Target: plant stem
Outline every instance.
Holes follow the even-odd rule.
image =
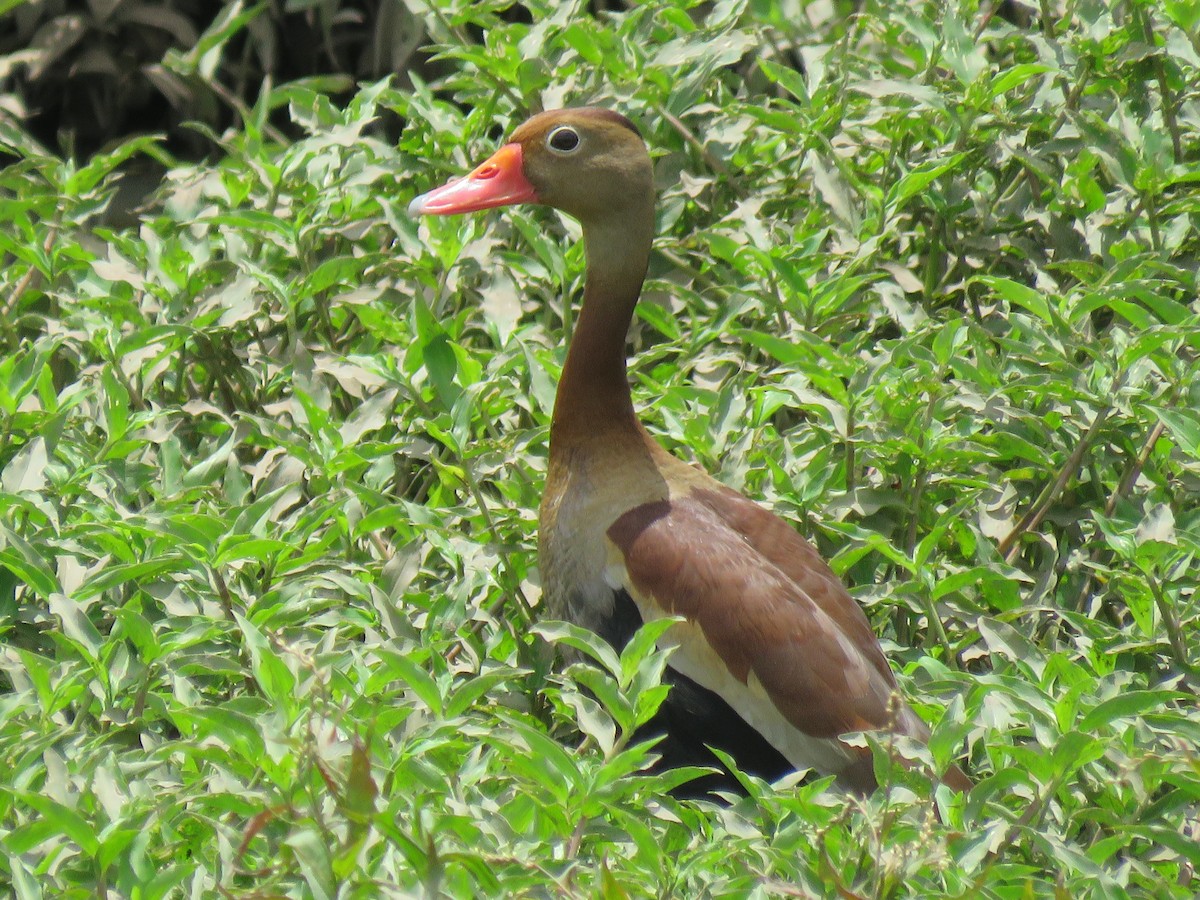
[[[999,544],[997,550],[1010,565],[1017,557],[1019,538],[1039,525],[1071,478],[1079,469],[1083,459],[1099,431],[1112,411],[1112,407],[1104,407],[1097,414],[1086,432],[1076,445],[1067,461],[1060,469],[1056,478],[1042,493],[1023,518]]]

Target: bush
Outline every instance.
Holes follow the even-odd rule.
[[[0,137],[19,162],[0,173],[5,215],[0,374],[0,654],[9,690],[0,704],[0,870],[17,896],[548,896],[1192,897],[1196,891],[1200,729],[1196,723],[1197,377],[1198,53],[1187,4],[1084,4],[1024,28],[974,5],[882,4],[851,10],[751,2],[693,6],[681,0],[603,13],[531,3],[528,23],[501,4],[438,5],[423,20],[445,75],[407,88],[367,83],[342,107],[305,82],[263,92],[211,164],[183,164],[143,137],[74,166],[51,156],[10,123]],[[667,790],[688,773],[640,774],[654,753],[630,735],[663,696],[651,631],[619,658],[582,633],[536,619],[535,521],[553,392],[583,275],[576,228],[543,208],[416,223],[402,214],[411,196],[463,171],[533,109],[580,101],[612,105],[638,120],[657,156],[660,233],[632,341],[636,401],[665,445],[788,516],[815,539],[867,608],[920,712],[936,724],[928,752],[940,763],[964,751],[979,786],[963,802],[885,769],[886,788],[864,802],[826,791],[827,780],[758,784],[727,806],[672,799]],[[135,228],[98,225],[123,160],[153,153],[172,170]],[[595,664],[552,667],[546,644],[581,647]],[[394,114],[408,122],[398,145],[380,138],[378,117]],[[304,137],[289,143],[268,125],[279,108]]]

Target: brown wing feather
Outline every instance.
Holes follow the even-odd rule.
[[[692,495],[711,509],[731,527],[743,535],[752,547],[781,571],[807,596],[822,609],[851,640],[886,681],[894,688],[894,677],[867,618],[841,581],[811,544],[790,525],[768,510],[727,487],[720,486],[710,490],[695,490]]]
[[[862,612],[814,550],[783,522],[733,492],[703,490],[682,498],[640,505],[617,519],[607,534],[623,555],[626,571],[638,593],[654,598],[666,613],[680,615],[699,626],[709,644],[736,678],[746,684],[752,673],[781,714],[798,730],[813,737],[832,738],[845,732],[889,727],[895,682]]]

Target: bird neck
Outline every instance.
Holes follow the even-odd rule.
[[[605,435],[640,435],[641,427],[634,412],[626,368],[626,337],[645,277],[653,232],[653,207],[650,203],[640,216],[614,216],[607,220],[583,224],[587,272],[583,302],[558,388],[551,429],[551,454]]]

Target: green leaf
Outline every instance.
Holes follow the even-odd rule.
[[[1164,0],[1163,8],[1169,18],[1185,33],[1194,35],[1200,32],[1200,0]]]
[[[480,673],[461,682],[454,682],[449,699],[445,706],[445,717],[449,719],[457,718],[465,713],[478,701],[486,695],[502,685],[529,674],[527,670],[511,669],[506,667]]]
[[[206,742],[215,740],[231,748],[245,758],[259,760],[263,754],[263,739],[257,722],[241,712],[228,707],[208,706],[179,707],[172,711],[172,721],[186,734],[195,739],[197,748],[203,747]]]
[[[992,97],[995,98],[1007,93],[1014,88],[1025,83],[1038,75],[1048,72],[1057,71],[1055,67],[1045,63],[1022,63],[1004,69],[992,77],[990,88]]]
[[[621,651],[620,658],[621,667],[620,672],[621,684],[630,684],[635,674],[649,663],[653,662],[658,640],[666,634],[674,624],[685,621],[682,617],[670,616],[651,621],[642,625]]]
[[[808,90],[802,75],[793,68],[779,65],[767,59],[758,59],[758,65],[766,77],[797,99],[806,103],[809,99]]]
[[[889,190],[885,205],[888,209],[893,211],[898,209],[914,196],[924,191],[941,176],[955,169],[964,162],[968,155],[966,152],[956,154],[945,160],[928,162],[904,174]]]
[[[977,622],[977,627],[992,653],[1000,655],[1021,666],[1026,667],[1036,676],[1040,678],[1045,666],[1044,654],[1025,636],[1008,624],[985,616]]]
[[[77,602],[61,593],[52,593],[48,599],[48,606],[51,613],[59,617],[63,628],[63,633],[86,651],[90,660],[98,659],[104,641],[86,613],[85,609]]]
[[[264,695],[274,703],[290,710],[294,706],[296,681],[295,677],[265,635],[251,622],[235,610],[234,617],[240,627],[246,648],[249,653],[253,675]]]
[[[27,585],[43,599],[48,599],[53,595],[61,593],[62,589],[55,574],[49,569],[43,556],[22,537],[0,523],[0,541],[4,542],[0,550],[0,565],[6,568],[22,582]]]
[[[1159,407],[1152,407],[1153,411],[1167,428],[1181,450],[1194,459],[1200,460],[1200,414],[1190,409]]]
[[[434,678],[416,661],[405,654],[384,649],[380,654],[380,659],[386,666],[385,670],[391,677],[400,679],[424,704],[434,715],[442,717],[444,713],[442,692]]]
[[[563,693],[563,701],[572,707],[575,713],[575,721],[582,733],[595,740],[601,751],[607,756],[611,753],[614,747],[617,730],[617,725],[611,716],[607,715],[604,708],[592,698],[582,693],[570,691]],[[626,724],[621,722],[622,730],[626,730]],[[631,714],[627,719],[632,720]]]
[[[1102,702],[1088,712],[1078,725],[1080,732],[1093,733],[1121,718],[1137,718],[1148,712],[1176,702],[1186,702],[1186,695],[1171,691],[1140,690],[1123,693]]]
[[[561,643],[585,654],[601,664],[612,677],[620,679],[622,671],[621,661],[610,645],[597,635],[590,631],[570,623],[551,620],[542,620],[534,625],[530,631],[553,644]]]
[[[561,745],[539,730],[526,722],[507,714],[501,714],[507,725],[513,731],[515,739],[522,744],[525,757],[535,764],[525,767],[526,774],[560,803],[565,804],[571,794],[579,789],[581,774],[572,756]]]
[[[565,673],[568,677],[585,689],[601,703],[603,708],[616,724],[623,734],[630,734],[638,724],[636,710],[616,680],[599,669],[589,664],[578,663],[570,666]],[[568,702],[575,705],[569,697],[563,697]],[[587,710],[589,715],[593,714],[591,710]]]
[[[286,842],[293,852],[302,872],[311,896],[319,900],[334,900],[337,889],[329,847],[326,840],[326,835],[316,828],[305,828],[288,835]]]
[[[1200,866],[1200,845],[1189,836],[1160,826],[1131,824],[1130,832],[1143,838],[1151,846],[1168,848],[1172,851],[1188,861],[1192,867]]]
[[[21,791],[12,793],[15,800],[37,811],[42,818],[38,829],[43,835],[43,839],[56,835],[61,835],[74,843],[86,856],[95,857],[100,849],[99,839],[92,824],[78,812],[44,795]],[[20,845],[14,841],[14,846]]]
[[[1176,545],[1175,518],[1169,504],[1157,504],[1149,509],[1139,525],[1135,534],[1135,539],[1138,544],[1153,542]]]
[[[445,409],[452,409],[461,391],[454,382],[458,370],[457,359],[447,337],[440,333],[422,347],[422,356],[426,370],[434,387],[436,396]]]
[[[971,283],[977,283],[987,286],[1006,300],[1032,313],[1047,323],[1054,323],[1058,321],[1058,317],[1052,310],[1046,298],[1037,290],[1008,278],[999,276],[979,276],[971,279]]]
[[[234,450],[239,442],[239,437],[236,431],[232,431],[224,443],[220,445],[204,459],[190,467],[184,476],[183,482],[186,487],[193,487],[211,484],[227,468]]]

